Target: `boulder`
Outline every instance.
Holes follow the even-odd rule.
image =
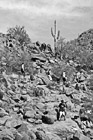
[[[20,140],[29,140],[30,138],[30,136],[26,133],[24,132],[22,135],[22,139]]]
[[[0,140],[13,140],[14,136],[13,135],[13,129],[5,128],[3,128],[1,132],[0,130]]]
[[[25,117],[30,118],[34,118],[35,111],[33,110],[30,110],[26,111],[26,112],[24,116]]]
[[[90,140],[90,138],[84,135],[79,132],[76,131],[74,135],[73,136],[73,140]]]
[[[48,85],[52,83],[49,79],[48,76],[44,73],[42,73],[37,76],[40,78],[41,78],[44,84],[44,85]]]
[[[8,113],[2,108],[0,108],[0,117],[3,117],[8,115]]]
[[[6,126],[7,127],[12,128],[16,128],[22,124],[22,121],[18,118],[12,118],[8,120],[7,119]]]
[[[42,118],[42,122],[48,124],[52,124],[56,121],[56,117],[52,115],[43,115]]]
[[[38,125],[38,124],[42,124],[42,120],[39,120],[39,119],[34,122],[34,123]]]
[[[82,134],[80,136],[80,140],[92,140],[90,138]]]
[[[22,135],[19,133],[18,132],[15,136],[14,140],[21,140],[22,139]]]
[[[47,136],[48,136],[49,140],[61,140],[61,139],[58,135],[54,134],[51,132],[46,132]]]
[[[79,82],[84,82],[85,80],[85,76],[81,75],[80,80],[79,78]]]
[[[36,133],[35,133],[38,140],[50,140],[44,131],[36,131]]]
[[[27,124],[24,123],[23,122],[17,130],[19,133],[23,134],[24,132],[27,133],[28,131],[28,129]]]
[[[34,123],[35,121],[36,120],[32,118],[28,118],[27,121],[30,123]]]
[[[36,140],[36,136],[34,132],[32,131],[28,131],[28,135],[30,136],[31,140]]]
[[[2,100],[4,95],[4,94],[1,90],[0,92],[0,100]]]

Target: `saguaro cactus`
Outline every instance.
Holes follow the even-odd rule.
[[[54,22],[54,34],[53,32],[53,28],[51,28],[51,33],[54,39],[54,50],[55,56],[56,58],[57,45],[57,39],[58,41],[60,34],[60,33],[59,29],[57,34],[56,27],[56,19]]]

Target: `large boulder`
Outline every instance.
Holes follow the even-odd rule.
[[[20,140],[29,140],[30,138],[30,136],[24,132],[22,135],[22,139]]]
[[[56,121],[56,117],[52,115],[43,115],[42,118],[42,122],[48,124],[52,124]]]
[[[35,133],[38,140],[50,140],[44,131],[38,131],[37,129],[36,133]]]
[[[76,131],[75,134],[74,134],[72,139],[75,140],[90,140],[90,138],[84,135],[79,132]]]

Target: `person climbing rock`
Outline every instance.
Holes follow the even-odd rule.
[[[78,90],[80,89],[78,81],[75,85],[75,89]]]
[[[76,75],[76,80],[78,83],[80,76],[80,72],[77,72]]]
[[[48,76],[50,81],[52,81],[52,76],[51,69],[49,69],[47,73]]]
[[[2,100],[4,95],[4,94],[1,90],[0,92],[0,100]]]
[[[25,76],[25,72],[24,63],[22,63],[21,68],[21,72],[23,75],[24,76]]]
[[[77,72],[76,76],[76,80],[79,84],[81,77],[81,73],[79,72]]]
[[[30,80],[33,81],[34,81],[34,75],[32,74],[30,74]]]
[[[67,80],[66,73],[64,71],[62,74],[63,84],[65,85]]]
[[[67,108],[66,102],[63,101],[65,100],[61,100],[61,103],[59,105],[59,119],[60,121],[63,116],[64,118],[65,121],[66,119],[66,106]]]

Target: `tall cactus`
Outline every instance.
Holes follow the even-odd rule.
[[[58,41],[60,34],[60,33],[59,29],[57,34],[56,27],[56,19],[54,22],[54,34],[53,32],[53,28],[51,28],[51,35],[53,36],[54,40],[54,50],[55,56],[56,58],[57,45],[57,39]]]

